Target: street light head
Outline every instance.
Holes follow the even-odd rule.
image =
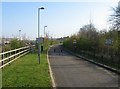
[[[43,9],[42,10],[46,8],[42,7],[39,9]]]
[[[45,27],[47,27],[46,25]]]

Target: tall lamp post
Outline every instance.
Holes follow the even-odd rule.
[[[44,26],[44,39],[45,37],[45,28],[48,26]]]
[[[21,30],[19,30],[19,40],[21,40]]]
[[[41,52],[44,50],[45,46],[45,27],[46,27],[48,26],[44,26],[44,33],[43,44],[41,47]]]
[[[40,51],[41,53],[40,44],[40,30],[39,32],[40,25],[39,27],[40,23],[39,19],[40,21],[40,15],[39,17],[40,11],[40,10],[44,10],[44,7],[40,7],[42,8],[38,8],[38,61],[40,65]]]
[[[43,45],[43,49],[42,52],[44,50],[45,46],[45,28],[48,26],[44,26],[44,34]]]

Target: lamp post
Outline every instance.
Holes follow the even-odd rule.
[[[45,27],[46,27],[48,26],[44,26],[44,33],[43,44],[41,48],[41,51],[43,51],[45,47]]]
[[[40,51],[41,53],[40,44],[40,30],[39,32],[40,25],[39,27],[40,23],[39,19],[40,21],[40,15],[39,17],[40,11],[40,10],[44,10],[44,7],[40,7],[42,8],[38,8],[38,61],[40,65]]]
[[[19,30],[19,40],[21,40],[21,30]]]
[[[44,26],[44,39],[45,37],[45,28],[48,26]]]

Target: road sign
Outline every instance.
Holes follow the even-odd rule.
[[[37,42],[43,43],[44,38],[36,38],[36,42],[39,43]]]
[[[76,44],[77,43],[75,39],[73,42],[73,44]]]
[[[106,39],[105,41],[105,45],[111,45],[113,41],[110,39]]]

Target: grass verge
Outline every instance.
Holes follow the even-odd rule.
[[[44,51],[41,55],[41,62],[42,63],[38,64],[38,60],[37,53],[30,53],[26,55],[25,56],[18,59],[16,59],[18,60],[14,62],[4,68],[3,67],[2,74],[2,87],[45,87],[50,88],[52,87],[49,73],[47,58],[47,51]]]

